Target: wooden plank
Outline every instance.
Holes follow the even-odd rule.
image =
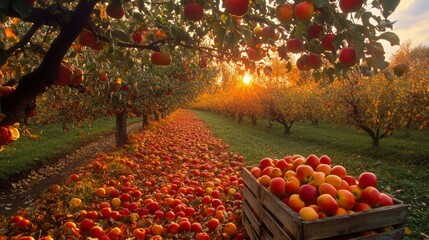
[[[243,189],[243,194],[244,198],[249,204],[249,205],[255,212],[258,216],[261,216],[262,210],[262,204],[258,198],[258,197],[253,195],[251,191],[246,187],[248,186],[244,186]]]
[[[405,238],[405,229],[403,228],[398,228],[400,229],[395,229],[389,232],[387,232],[379,233],[375,235],[363,236],[350,239],[351,240],[401,240]]]
[[[311,221],[303,221],[303,239],[317,239],[331,237],[380,228],[394,225],[404,223],[406,219],[406,205],[402,204],[376,208],[366,211],[350,214]]]
[[[302,238],[302,218],[295,212],[279,199],[265,188],[262,188],[261,193],[261,201],[263,204],[282,225],[281,227],[289,234],[293,236],[294,238],[298,239]]]
[[[246,217],[255,233],[259,236],[260,235],[261,227],[261,222],[253,215],[252,211],[249,207],[247,202],[245,201],[243,201],[243,204],[242,204],[244,216]]]
[[[241,173],[242,179],[243,177],[243,182],[253,194],[254,195],[258,197],[260,194],[259,192],[261,188],[259,183],[258,183],[256,178],[250,172],[246,167],[243,167]]]
[[[252,240],[258,240],[258,237],[256,237],[260,234],[256,234],[254,231],[248,218],[244,214],[242,221],[242,223],[244,227],[248,237]]]
[[[282,228],[276,220],[276,219],[273,218],[271,213],[268,211],[264,209],[261,217],[261,221],[263,224],[263,225],[267,227],[272,234],[273,235],[273,239],[286,240],[292,240],[292,239]]]

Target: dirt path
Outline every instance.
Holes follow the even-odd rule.
[[[115,145],[115,136],[113,135],[103,136],[97,140],[78,149],[72,154],[60,159],[54,163],[31,172],[27,177],[13,182],[10,189],[0,189],[0,215],[9,216],[11,215],[21,208],[27,207],[42,193],[47,189],[50,185],[60,183],[68,176],[73,173],[75,169],[86,164],[86,163],[94,158],[98,153],[106,151],[114,147]],[[128,126],[128,132],[131,133],[136,131],[141,128],[141,123],[136,123]]]

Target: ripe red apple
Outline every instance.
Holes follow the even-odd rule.
[[[380,205],[383,206],[389,206],[394,205],[394,203],[392,197],[391,197],[385,193],[380,193],[381,198],[381,202]]]
[[[192,21],[199,21],[203,19],[204,10],[202,6],[197,3],[192,2],[185,5],[184,12],[185,19]]]
[[[142,42],[143,38],[143,36],[141,32],[140,31],[136,31],[132,36],[133,41],[137,44],[140,44]]]
[[[316,188],[320,186],[321,184],[325,182],[325,174],[322,172],[315,172],[314,171],[313,176],[309,182],[309,184],[310,184],[316,187]]]
[[[305,185],[301,185],[298,191],[298,193],[301,199],[308,205],[312,204],[316,204],[316,201],[319,194],[317,188],[312,185],[308,184],[303,184]]]
[[[344,179],[347,174],[345,167],[344,167],[340,165],[335,165],[331,170],[331,174],[339,176],[342,179]]]
[[[321,194],[317,199],[317,204],[323,212],[327,214],[329,216],[334,215],[337,211],[339,207],[339,206],[336,200],[329,194]]]
[[[299,165],[296,169],[296,176],[300,181],[302,183],[307,183],[311,181],[312,180],[314,171],[312,167],[308,165]]]
[[[153,52],[151,55],[151,62],[156,65],[169,65],[171,62],[171,58],[169,54],[167,53],[157,52]]]
[[[317,24],[312,24],[308,26],[307,31],[307,36],[311,39],[315,38],[319,38],[320,34],[323,29],[323,27],[321,25]]]
[[[363,189],[364,189],[369,186],[375,187],[376,189],[378,181],[377,177],[374,173],[370,172],[364,172],[362,173],[361,173],[358,179],[358,185]]]
[[[197,232],[202,232],[203,230],[201,224],[197,222],[193,222],[191,226],[191,231],[194,232],[199,233]]]
[[[146,235],[146,232],[144,228],[139,227],[139,228],[134,229],[133,233],[133,237],[135,237],[137,239],[145,239]]]
[[[255,178],[259,178],[262,174],[262,170],[258,167],[254,166],[256,167],[252,167],[250,170],[250,174],[251,172],[252,174]]]
[[[380,193],[375,187],[369,186],[362,191],[362,195],[361,197],[362,201],[372,207],[376,207],[380,205],[381,201],[382,201]]]
[[[362,193],[362,190],[359,186],[355,185],[350,185],[349,187],[349,191],[353,193],[356,202],[360,201]]]
[[[338,57],[340,64],[344,66],[345,67],[350,67],[356,64],[357,62],[357,58],[356,53],[354,47],[346,47],[342,49],[341,50]]]
[[[355,205],[355,198],[353,194],[348,190],[343,189],[339,189],[337,192],[336,200],[338,204],[340,207],[346,209],[344,210],[349,210],[353,208]]]
[[[318,190],[320,195],[324,194],[328,194],[335,198],[337,194],[337,189],[333,186],[331,184],[324,182],[326,183],[322,183],[319,187]]]
[[[317,166],[320,164],[320,160],[316,155],[313,154],[309,155],[306,159],[305,164],[306,164],[312,167],[314,171],[315,169],[316,171]]]
[[[359,212],[372,209],[371,206],[366,203],[362,202],[358,202],[353,209],[354,212]]]
[[[235,16],[240,17],[244,16],[247,12],[249,8],[249,0],[225,0],[224,3],[223,3],[227,13],[228,13]]]
[[[262,30],[261,35],[264,39],[274,39],[275,37],[275,33],[276,35],[274,27],[269,25],[265,25],[267,26],[264,26]]]
[[[278,168],[283,172],[286,172],[288,167],[288,163],[285,161],[287,160],[281,159],[277,161],[275,165]]]
[[[299,212],[300,209],[306,205],[304,201],[302,200],[298,194],[292,194],[289,198],[287,202],[289,204],[287,204],[293,211],[298,212]]]
[[[294,11],[292,5],[287,2],[284,3],[284,4],[277,7],[276,12],[276,16],[278,20],[282,23],[286,23],[290,22],[293,18],[294,16]]]
[[[304,47],[302,41],[296,38],[292,38],[287,40],[286,45],[287,51],[293,53],[299,53],[303,51],[304,49]]]
[[[321,55],[312,53],[307,56],[307,59],[306,64],[308,68],[313,69],[318,69],[322,66],[322,62]]]
[[[273,161],[271,158],[264,158],[260,160],[259,164],[258,164],[260,169],[263,170],[267,167],[270,166],[274,166]]]
[[[301,185],[299,179],[293,176],[289,177],[285,180],[285,192],[289,194],[293,194],[298,192],[300,185]]]
[[[336,35],[332,33],[325,35],[322,40],[322,47],[327,51],[335,51],[335,46],[333,44],[334,38],[335,40]]]
[[[210,232],[211,231],[215,231],[217,227],[218,227],[220,223],[218,219],[214,218],[210,219],[207,223],[207,226]]]
[[[364,1],[362,0],[339,0],[339,5],[342,12],[346,13],[355,12],[361,9]]]
[[[118,19],[122,18],[125,14],[125,11],[120,1],[111,1],[106,8],[106,11],[107,15],[113,18]]]
[[[317,171],[325,173],[326,176],[330,174],[331,172],[331,166],[326,164],[321,163],[316,167],[315,171]]]
[[[322,155],[320,158],[320,163],[323,164],[331,165],[331,161],[330,157],[326,155]]]
[[[261,60],[263,57],[260,53],[260,51],[259,50],[252,47],[248,47],[247,52],[247,54],[250,60],[257,61]]]
[[[285,193],[285,181],[283,178],[279,177],[274,177],[270,182],[269,187],[269,191],[275,195],[279,197],[282,197]]]
[[[83,46],[94,47],[97,41],[96,35],[91,31],[85,28],[83,28],[79,35],[78,34],[77,41],[78,43]]]
[[[297,59],[296,64],[297,68],[302,71],[305,71],[310,69],[307,64],[307,61],[308,55],[305,54],[303,55]]]
[[[350,175],[346,175],[343,180],[347,182],[349,185],[349,186],[353,185],[357,185],[357,180],[355,179],[356,178]]]
[[[331,174],[325,177],[325,181],[326,183],[330,183],[332,185],[337,189],[340,189],[342,184],[342,180],[339,176]]]
[[[305,2],[301,2],[296,5],[294,10],[295,18],[300,21],[306,21],[310,19],[313,16],[314,12],[314,5],[309,1],[303,1]]]

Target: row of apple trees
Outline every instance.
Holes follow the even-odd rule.
[[[312,77],[319,78],[326,75],[331,79],[345,74],[349,68],[359,66],[361,71],[368,73],[380,72],[387,67],[381,42],[386,41],[393,45],[400,43],[398,37],[391,31],[393,24],[388,18],[400,1],[377,0],[369,1],[340,0],[336,1],[320,0],[221,0],[206,1],[198,0],[152,1],[133,0],[0,0],[0,65],[4,74],[0,88],[0,126],[1,145],[17,138],[16,123],[23,123],[36,112],[44,115],[45,121],[59,121],[66,123],[77,121],[84,117],[96,117],[111,111],[118,114],[118,123],[122,123],[126,114],[133,110],[132,114],[170,109],[196,96],[201,84],[183,84],[186,79],[204,78],[199,68],[214,62],[231,62],[249,70],[255,68],[257,62],[269,61],[271,49],[278,52],[291,68],[294,59],[290,55],[300,54],[298,69],[312,70]],[[107,73],[107,80],[101,83],[98,76]]]
[[[285,134],[289,134],[295,122],[310,121],[314,124],[323,121],[339,124],[348,124],[366,133],[371,137],[373,146],[379,146],[380,139],[390,136],[395,129],[427,129],[429,125],[429,71],[429,48],[425,47],[412,48],[409,42],[402,45],[401,49],[392,57],[392,65],[397,66],[392,70],[391,78],[387,78],[383,73],[368,77],[356,71],[350,72],[348,78],[336,79],[331,83],[328,79],[316,81],[305,73],[293,71],[284,74],[285,64],[281,61],[273,62],[272,70],[261,69],[259,76],[255,73],[253,82],[247,85],[241,82],[242,72],[230,67],[231,76],[238,76],[234,78],[223,76],[223,81],[212,93],[204,95],[194,107],[198,108],[218,112],[242,121],[245,116],[251,119],[255,125],[258,119],[278,122],[283,125]]]

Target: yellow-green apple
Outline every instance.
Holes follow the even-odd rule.
[[[269,184],[269,191],[275,195],[279,197],[282,197],[285,193],[285,181],[283,178],[279,177],[274,177],[276,178],[272,178]]]
[[[314,171],[315,169],[316,171],[317,166],[320,164],[320,160],[316,155],[313,154],[309,155],[306,159],[305,164],[306,164],[312,167]]]
[[[316,171],[325,173],[326,176],[330,174],[331,174],[331,166],[326,164],[322,164],[322,163],[318,165],[315,170]]]
[[[364,1],[362,0],[339,0],[339,5],[342,12],[346,13],[355,12],[361,9]]]
[[[353,185],[357,185],[357,180],[355,179],[356,178],[350,175],[346,175],[343,180],[347,182],[349,185],[349,186]]]
[[[364,172],[362,173],[361,173],[358,179],[358,185],[363,189],[364,189],[369,186],[376,187],[377,187],[378,180],[376,175],[374,173],[370,172]]]
[[[326,155],[322,155],[320,158],[320,163],[323,164],[331,165],[331,161],[330,157]]]
[[[360,201],[362,193],[362,189],[357,185],[352,185],[350,186],[349,187],[349,191],[353,193],[356,202]]]
[[[290,22],[293,18],[294,16],[294,11],[292,5],[287,2],[284,3],[284,4],[277,7],[276,12],[276,16],[278,20],[282,23],[286,23]]]
[[[319,216],[317,212],[311,207],[307,206],[308,207],[302,207],[299,211],[299,215],[306,221],[312,220],[319,219]]]
[[[273,167],[274,166],[273,161],[271,158],[264,158],[260,160],[259,164],[259,168],[262,170],[269,166]]]
[[[359,212],[368,210],[372,209],[371,206],[366,203],[362,202],[358,202],[353,209],[354,212]]]
[[[256,180],[263,186],[268,187],[271,180],[271,177],[267,175],[263,175]]]
[[[325,182],[325,174],[322,172],[314,172],[313,175],[314,176],[310,179],[309,184],[310,184],[316,187],[316,188],[320,186],[321,184]]]
[[[328,194],[335,198],[337,194],[337,190],[334,186],[329,183],[327,183],[325,182],[320,185],[318,189],[320,195],[324,194]]]
[[[286,47],[288,52],[295,53],[299,53],[303,51],[304,49],[304,47],[302,41],[296,38],[291,38],[286,41]]]
[[[318,192],[317,188],[312,185],[308,184],[303,184],[305,185],[301,185],[298,191],[298,193],[300,197],[306,204],[306,205],[315,204],[318,196],[319,195]]]
[[[224,6],[226,10],[226,12],[232,15],[239,17],[244,16],[247,12],[249,8],[249,0],[225,0],[224,2]]]
[[[292,194],[289,198],[288,203],[288,205],[293,211],[298,212],[299,212],[300,209],[305,206],[305,202],[302,200],[298,194]]]
[[[305,158],[301,157],[303,158],[298,158],[294,159],[293,163],[291,164],[293,164],[290,170],[291,170],[295,171],[297,167],[304,164],[305,162]]]
[[[341,50],[338,57],[340,64],[345,67],[350,67],[356,64],[357,62],[357,58],[356,53],[354,47],[345,47],[341,49]]]
[[[372,207],[377,207],[381,202],[381,197],[380,193],[377,188],[370,186],[369,186],[364,189],[363,189],[361,198],[363,202],[364,202],[371,206]]]
[[[256,36],[260,37],[262,33],[262,27],[258,26],[256,26],[255,28],[254,26],[253,32]]]
[[[302,183],[308,183],[313,177],[314,171],[312,167],[308,165],[299,165],[296,169],[296,176],[300,181]]]
[[[340,189],[342,184],[342,180],[339,176],[331,174],[325,177],[325,181],[326,183],[330,183],[332,185],[337,189]]]
[[[343,166],[339,165],[334,165],[336,166],[333,166],[331,170],[331,174],[339,176],[342,179],[344,179],[347,174],[347,172],[345,168]]]
[[[381,199],[380,205],[383,206],[389,206],[394,205],[393,199],[388,195],[385,193],[380,193]]]
[[[185,5],[184,12],[185,19],[193,21],[199,21],[203,19],[204,10],[200,4],[192,2]]]
[[[317,199],[317,204],[320,208],[322,212],[323,212],[329,216],[334,215],[337,211],[339,207],[339,206],[336,200],[329,194],[321,194]]]
[[[255,166],[250,169],[250,173],[256,178],[260,178],[258,177],[262,176],[262,170],[258,167]]]
[[[294,14],[296,19],[300,21],[306,21],[310,19],[313,16],[314,12],[314,5],[309,1],[305,1],[297,4],[294,9]]]
[[[285,179],[285,192],[289,194],[293,194],[298,192],[300,186],[300,182],[299,179],[293,176],[292,176]]]
[[[336,198],[335,198],[339,206],[345,209],[345,210],[349,210],[353,208],[355,204],[355,198],[353,194],[348,190],[343,189],[339,189],[337,192]]]
[[[329,33],[324,36],[322,40],[322,47],[327,51],[335,51],[335,46],[333,44],[334,38],[335,40],[336,35],[332,33]]]
[[[277,167],[274,167],[271,172],[270,174],[271,178],[280,177],[284,174],[283,173],[281,169]]]

